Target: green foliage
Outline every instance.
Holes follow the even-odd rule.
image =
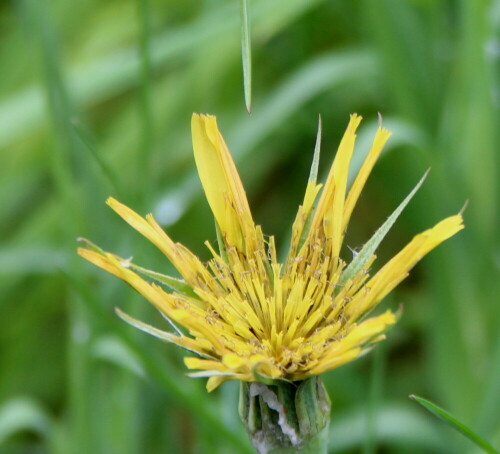
[[[239,166],[255,216],[266,234],[276,234],[278,252],[286,251],[290,225],[303,195],[314,150],[318,113],[322,116],[322,151],[319,181],[328,167],[352,111],[363,115],[353,166],[362,161],[379,111],[393,135],[353,215],[347,241],[354,250],[364,245],[406,194],[410,183],[431,166],[433,171],[377,251],[377,268],[417,233],[470,202],[465,215],[466,229],[423,260],[389,301],[393,308],[404,302],[403,318],[390,334],[375,368],[367,357],[322,377],[332,399],[331,450],[338,453],[365,452],[450,453],[470,452],[461,437],[434,424],[431,416],[413,410],[405,398],[410,393],[429,395],[497,446],[500,433],[500,339],[498,201],[499,137],[495,122],[498,116],[500,1],[440,0],[252,0],[248,13],[252,28],[252,115],[247,114],[243,100],[243,82],[240,2],[229,0],[109,0],[17,0],[0,5],[0,317],[0,452],[157,454],[162,452],[247,453],[252,452],[237,414],[237,383],[228,383],[209,396],[201,379],[186,378],[181,351],[134,330],[114,315],[115,306],[159,329],[170,330],[168,323],[126,286],[76,257],[77,237],[86,237],[113,253],[168,276],[176,274],[165,258],[105,207],[104,200],[111,194],[141,213],[152,212],[173,237],[206,258],[205,240],[217,242],[213,221],[197,180],[190,142],[189,119],[192,111],[214,113]]]
[[[241,0],[241,32],[242,54],[243,82],[245,103],[248,113],[251,113],[251,94],[252,80],[251,57],[251,45],[250,22],[250,17],[248,12],[249,8],[249,0]]]

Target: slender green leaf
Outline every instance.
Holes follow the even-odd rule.
[[[251,113],[251,100],[252,78],[251,46],[250,25],[250,19],[248,11],[248,8],[250,0],[241,0],[241,31],[242,53],[243,74],[245,102],[248,113]]]
[[[446,411],[433,403],[423,398],[414,395],[410,395],[410,398],[416,401],[430,412],[448,424],[463,435],[468,438],[485,452],[491,454],[499,454],[499,452],[488,442],[482,438],[469,428]]]

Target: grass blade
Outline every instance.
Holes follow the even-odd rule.
[[[310,172],[309,181],[316,183],[317,179],[319,163],[321,147],[322,131],[322,119],[320,114],[318,120],[318,127],[316,140],[312,164]]]
[[[482,438],[464,424],[459,421],[446,411],[433,403],[423,398],[413,395],[409,395],[410,398],[416,401],[430,412],[448,424],[463,435],[468,438],[485,452],[492,454],[500,454],[497,450],[491,446],[491,444]]]
[[[252,78],[251,55],[250,21],[248,9],[249,0],[241,0],[241,30],[242,52],[243,75],[244,89],[245,102],[248,113],[251,113],[251,88]]]

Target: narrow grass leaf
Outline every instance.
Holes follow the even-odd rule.
[[[248,113],[251,113],[251,94],[252,76],[251,53],[250,21],[248,10],[249,0],[241,0],[241,31],[242,53],[243,74],[244,90],[245,102]]]
[[[499,452],[488,442],[482,438],[464,424],[459,421],[446,411],[433,403],[423,398],[414,395],[410,395],[410,398],[416,401],[430,412],[448,424],[463,435],[468,438],[485,452],[491,454],[499,454]]]
[[[371,258],[380,244],[404,209],[422,185],[428,174],[429,170],[428,169],[424,175],[410,193],[375,233],[372,237],[363,247],[346,268],[340,277],[339,284],[343,285],[360,272],[365,265]]]

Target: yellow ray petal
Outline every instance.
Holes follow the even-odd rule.
[[[78,254],[95,265],[118,277],[128,283],[163,313],[170,317],[171,312],[174,307],[170,298],[166,298],[154,287],[146,282],[135,273],[120,265],[118,261],[110,254],[103,255],[97,252],[82,248],[78,248]]]
[[[308,371],[307,376],[318,375],[324,372],[334,369],[343,365],[357,358],[362,352],[361,348],[355,348],[337,356],[330,357],[326,359],[321,360],[315,367]]]
[[[378,336],[383,333],[392,325],[397,321],[396,315],[390,311],[387,311],[382,314],[368,319],[357,325],[341,340],[336,345],[332,344],[331,354],[336,353],[342,353],[355,347],[362,346],[374,339]]]
[[[175,244],[163,230],[160,232],[153,227],[147,220],[122,203],[112,197],[109,197],[106,202],[121,218],[159,248],[175,265],[174,261],[176,256],[175,251]]]
[[[136,230],[149,240],[164,253],[191,287],[204,287],[207,283],[212,281],[210,274],[195,255],[182,246],[174,242],[157,223],[152,215],[147,215],[145,219],[126,206],[110,196],[106,202],[114,211]]]
[[[459,231],[464,228],[461,215],[455,215],[444,219],[433,227],[415,236],[409,244],[405,247],[375,274],[367,283],[365,287],[361,289],[349,303],[346,308],[347,315],[353,319],[357,319],[381,300],[393,289],[408,275],[410,270],[421,258],[438,245]]]
[[[121,265],[112,254],[103,255],[97,252],[84,249],[78,249],[79,255],[123,280],[144,297],[169,318],[188,329],[192,335],[196,337],[199,341],[207,340],[218,353],[225,353],[226,349],[223,344],[221,332],[229,334],[231,330],[221,321],[222,328],[217,331],[206,320],[206,303],[195,299],[180,295],[167,293],[158,286],[154,284],[150,284],[128,268]],[[199,307],[200,304],[205,307]]]
[[[332,239],[332,254],[337,257],[341,247],[344,206],[346,188],[349,166],[353,151],[356,137],[355,132],[362,118],[355,114],[351,115],[349,124],[342,139],[320,198],[317,209],[312,222],[311,231],[315,231],[323,222],[324,236]]]
[[[380,340],[380,335],[396,322],[396,317],[394,313],[388,311],[378,316],[370,318],[356,326],[345,337],[338,341],[331,344],[325,353],[325,355],[316,367],[309,372],[312,374],[318,374],[337,367],[355,359],[362,354],[364,350],[364,346],[372,342]]]
[[[142,279],[129,262],[89,244],[90,250],[79,249],[81,256],[127,282],[170,319],[186,329],[189,334],[176,336],[160,332],[137,321],[133,325],[203,356],[204,358],[186,358],[186,367],[199,370],[188,374],[193,377],[209,377],[207,388],[210,392],[224,381],[236,379],[247,381],[259,380],[259,376],[275,379],[298,380],[338,367],[358,357],[384,338],[384,332],[397,318],[390,312],[355,323],[400,282],[419,259],[437,245],[463,228],[461,216],[452,216],[417,236],[372,278],[368,274],[369,262],[355,268],[344,283],[338,279],[347,269],[339,254],[345,230],[362,189],[390,133],[383,128],[378,129],[371,148],[346,198],[348,170],[361,117],[352,115],[332,165],[322,195],[316,180],[319,144],[316,148],[310,179],[303,202],[293,225],[291,247],[285,265],[278,263],[273,236],[266,241],[259,226],[254,225],[242,184],[214,117],[194,114],[192,120],[193,145],[196,163],[204,190],[223,239],[220,255],[208,244],[214,258],[206,264],[180,244],[172,241],[150,214],[144,218],[112,198],[107,202],[122,218],[163,251],[194,292],[167,293],[160,287]],[[146,276],[155,278],[149,271]]]
[[[203,359],[195,357],[184,357],[184,363],[188,369],[195,369],[208,370],[221,372],[234,373],[231,369],[225,365],[220,361],[211,360]]]
[[[172,252],[175,248],[173,241],[165,233],[161,235],[141,216],[128,207],[112,197],[109,197],[105,203],[110,207],[131,226],[154,244],[168,256],[174,254]]]
[[[207,381],[206,388],[208,392],[211,392],[221,385],[224,382],[233,379],[237,378],[235,377],[221,376],[211,376]]]
[[[192,114],[192,133],[194,154],[199,176],[205,192],[208,202],[226,241],[238,248],[242,253],[247,245],[255,246],[251,243],[255,240],[254,225],[244,189],[233,161],[223,138],[218,129],[215,116]]]
[[[349,192],[345,205],[344,210],[342,231],[345,232],[351,215],[367,180],[386,142],[392,134],[392,133],[382,127],[378,127],[372,146],[359,171]]]

